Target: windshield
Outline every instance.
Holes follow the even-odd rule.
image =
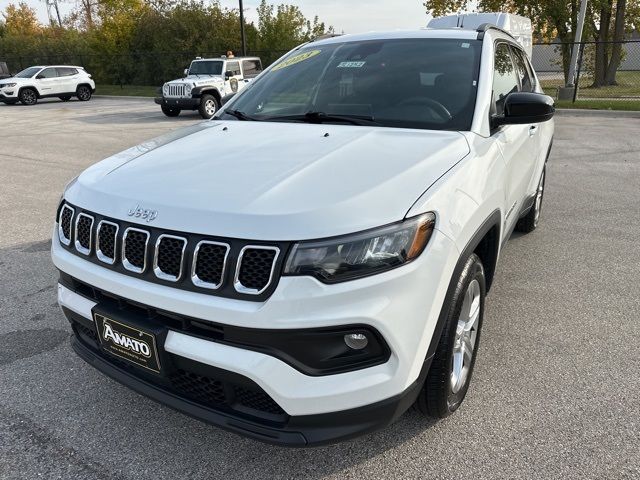
[[[196,61],[192,63],[189,72],[190,75],[221,75],[223,62],[219,61]]]
[[[41,67],[30,67],[15,75],[15,77],[22,78],[30,78],[34,76],[35,74],[41,70]]]
[[[470,130],[475,104],[481,42],[474,40],[437,39],[394,39],[339,43],[317,46],[311,44],[291,54],[276,65],[230,105],[230,114],[221,114],[225,119],[354,123],[359,119],[369,125],[393,127],[452,130]]]

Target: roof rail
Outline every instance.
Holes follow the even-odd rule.
[[[336,37],[343,36],[344,34],[329,33],[325,33],[325,34],[318,36],[311,40],[311,42],[314,42],[323,40]]]
[[[476,30],[478,33],[477,40],[482,40],[483,39],[486,32],[491,29],[494,29],[511,37],[515,39],[512,34],[493,24],[489,23],[484,23],[480,25],[479,25]]]

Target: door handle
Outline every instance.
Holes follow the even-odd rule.
[[[529,136],[533,136],[537,134],[538,128],[537,124],[532,126],[530,126],[529,131]]]

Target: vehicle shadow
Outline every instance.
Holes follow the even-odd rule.
[[[357,468],[359,464],[415,441],[433,423],[411,408],[395,423],[382,430],[344,443],[309,449],[293,449],[265,444],[208,425],[165,407],[135,393],[98,372],[78,358],[70,347],[70,328],[56,304],[57,272],[50,259],[50,240],[0,248],[0,291],[4,308],[0,312],[0,350],[7,353],[2,359],[1,407],[17,418],[29,418],[32,426],[63,450],[71,451],[78,460],[100,466],[106,478],[129,478],[129,472],[137,471],[136,478],[306,478],[315,479]],[[21,430],[12,431],[9,435],[21,435],[20,441],[29,441],[27,425]],[[23,401],[23,385],[30,385],[29,402]],[[19,339],[24,339],[29,348],[12,346]],[[121,463],[130,465],[125,472],[119,471]]]

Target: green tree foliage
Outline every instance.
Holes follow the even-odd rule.
[[[476,7],[481,11],[488,12],[492,11],[516,13],[530,18],[534,27],[534,33],[538,39],[546,41],[559,40],[566,80],[571,53],[570,43],[574,41],[580,0],[496,0],[480,0],[476,1],[460,0],[426,0],[423,5],[435,16],[453,12],[466,11]],[[591,40],[600,42],[624,39],[624,35],[640,25],[640,0],[589,0],[583,40]],[[621,44],[600,44],[596,47],[594,66],[594,87],[615,84],[615,74],[622,58]]]
[[[263,0],[257,9],[258,17],[258,49],[264,51],[276,51],[288,50],[302,43],[324,34],[333,32],[333,27],[327,29],[324,23],[320,22],[317,16],[311,21],[305,18],[300,9],[296,6],[282,4],[277,7]]]
[[[34,11],[24,4],[10,5],[0,17],[0,60],[6,60],[13,71],[33,64],[62,63],[83,65],[99,83],[156,85],[178,76],[195,56],[212,57],[221,55],[230,50],[236,52],[241,50],[239,10],[223,8],[217,0],[78,0],[75,10],[63,21],[64,28],[39,25]],[[261,56],[266,65],[293,47],[325,32],[325,25],[316,18],[308,21],[297,7],[287,5],[271,6],[263,1],[258,10],[259,20],[257,26],[252,23],[245,25],[248,53]]]

